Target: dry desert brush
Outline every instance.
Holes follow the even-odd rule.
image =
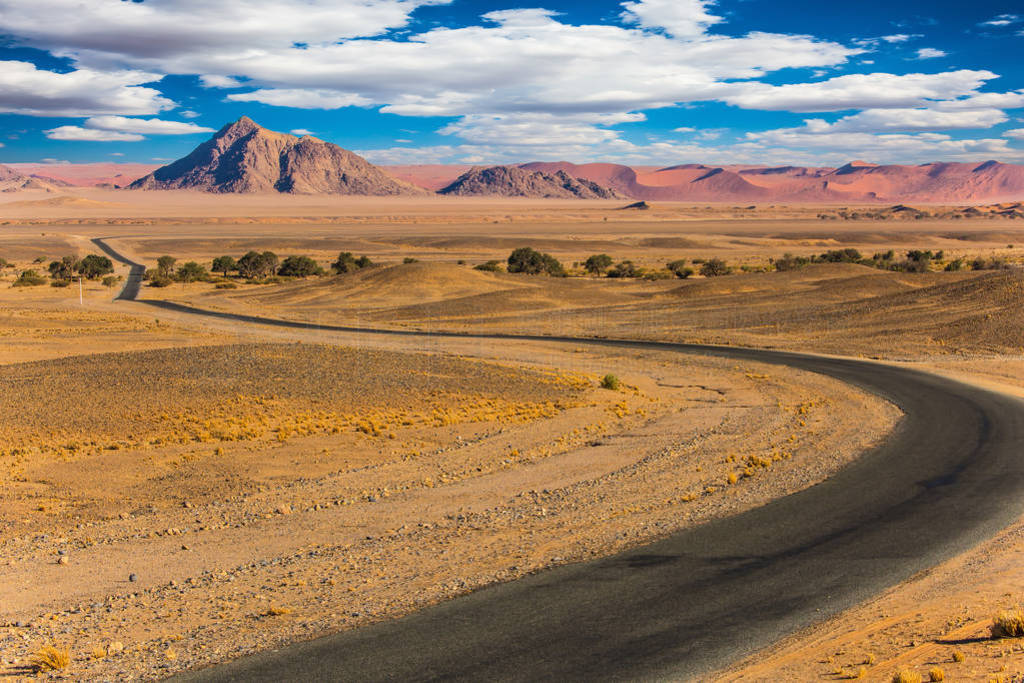
[[[43,672],[54,671],[66,668],[70,663],[70,650],[66,647],[58,647],[55,645],[51,644],[43,647],[30,656],[30,663],[34,670],[38,672]]]
[[[992,624],[990,628],[992,638],[1017,638],[1024,637],[1024,611],[1020,607],[1010,610],[1005,610],[1001,611],[994,616]]]

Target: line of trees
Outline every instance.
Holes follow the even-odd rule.
[[[209,271],[202,265],[192,260],[179,266],[175,258],[168,255],[159,257],[155,268],[148,269],[144,277],[152,286],[161,287],[177,282],[212,281],[211,273],[218,274],[226,280],[236,274],[240,278],[252,282],[268,282],[278,278],[303,278],[326,275],[332,272],[339,274],[354,272],[374,265],[371,259],[364,255],[356,258],[351,252],[341,252],[338,257],[331,265],[331,271],[326,270],[311,257],[303,255],[288,256],[282,260],[272,251],[260,252],[253,250],[236,259],[228,254],[213,259]]]

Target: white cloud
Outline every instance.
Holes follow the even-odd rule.
[[[313,131],[307,129],[301,128],[297,128],[290,131],[292,135],[300,136],[310,136],[314,135]]]
[[[189,110],[185,110],[180,113],[182,117],[191,119],[194,118],[198,118],[202,115],[197,112]]]
[[[920,60],[938,58],[948,56],[945,51],[933,48],[922,48],[916,51],[916,58]]]
[[[1024,140],[1024,127],[1019,129],[1012,129],[1004,131],[1003,136],[1008,138]]]
[[[227,100],[245,102],[258,102],[275,106],[288,107],[304,109],[335,109],[350,106],[369,106],[372,101],[357,94],[349,93],[341,93],[329,90],[285,89],[262,89],[245,93],[234,93],[227,96]]]
[[[587,114],[561,115],[540,113],[533,114],[470,115],[441,129],[439,133],[446,135],[456,135],[471,143],[482,145],[545,146],[556,144],[592,145],[617,139],[620,133],[603,126],[645,120],[642,114],[608,116]]]
[[[833,123],[828,123],[820,119],[812,119],[805,122],[807,131],[818,134],[830,134],[844,132],[939,131],[944,130],[989,128],[1009,120],[1005,113],[999,109],[946,111],[924,108],[907,109],[868,109],[840,119]]]
[[[139,119],[109,115],[92,117],[85,122],[85,127],[99,130],[114,131],[127,133],[161,135],[183,135],[214,132],[212,128],[202,127],[192,123],[162,120],[158,119]]]
[[[1022,19],[1021,15],[1009,14],[1000,14],[990,20],[980,23],[981,26],[990,26],[999,27],[1011,25],[1015,23],[1019,23]]]
[[[822,155],[827,159],[854,158],[869,158],[880,162],[901,163],[925,162],[939,160],[976,160],[980,158],[999,158],[1005,160],[1024,160],[1024,150],[1016,150],[1008,146],[1008,141],[1004,139],[956,139],[948,135],[931,132],[908,134],[876,134],[855,132],[824,134],[810,131],[806,128],[791,128],[752,133],[745,136],[759,148],[779,147],[792,150],[801,150]]]
[[[104,114],[125,114],[136,115],[155,114],[176,106],[156,89],[138,86],[162,79],[160,74],[136,70],[107,72],[84,69],[64,73],[42,70],[30,63],[19,61],[0,61],[0,113],[14,113],[32,116],[49,116],[68,117]]]
[[[124,142],[136,142],[146,139],[140,134],[86,128],[70,125],[66,125],[44,131],[47,138],[55,140],[67,141]]]
[[[200,81],[205,88],[230,89],[243,87],[244,83],[233,77],[224,75],[212,74],[200,75]]]
[[[120,152],[112,152],[108,155],[112,156],[116,156],[120,157],[125,156],[125,154]]]
[[[682,133],[691,133],[696,132],[697,129],[692,127],[680,127],[673,129],[673,132]]]
[[[638,0],[623,3],[624,10],[620,16],[628,23],[634,23],[644,28],[653,29],[662,29],[674,37],[690,37],[702,35],[710,26],[724,19],[709,12],[709,7],[715,4],[714,0]]]
[[[893,34],[891,35],[881,36],[881,40],[887,43],[894,44],[907,42],[913,38],[920,37],[919,34]]]
[[[248,0],[161,0],[157,2],[124,2],[120,0],[0,0],[0,20],[6,33],[27,44],[78,58],[82,64],[110,65],[147,61],[158,62],[182,56],[216,53],[242,60],[253,51],[291,48],[294,44],[325,45],[349,38],[378,35],[390,29],[406,26],[411,13],[421,6],[447,4],[449,0]],[[209,77],[236,75],[229,72],[194,70]]]
[[[945,100],[974,94],[988,80],[998,77],[990,71],[959,70],[934,74],[913,74],[897,75],[885,73],[851,74],[819,82],[790,84],[777,86],[759,82],[737,83],[722,87],[721,100],[746,109],[804,112],[819,112],[871,108],[901,108],[921,106],[935,100]]]

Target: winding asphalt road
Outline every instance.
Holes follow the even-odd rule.
[[[989,538],[1024,512],[1024,401],[917,371],[862,361],[771,351],[667,343],[489,335],[432,335],[506,340],[514,338],[701,354],[784,365],[831,376],[895,402],[907,414],[887,441],[822,483],[747,512],[682,531],[646,546],[601,560],[556,568],[513,582],[487,588],[403,618],[264,653],[179,677],[180,681],[673,680],[701,678],[797,630],[854,605]],[[286,327],[387,334],[395,332],[325,326],[208,311],[166,302],[142,301],[150,306],[208,317]],[[101,241],[95,241],[108,255],[143,271]],[[121,298],[134,299],[137,292],[130,279]]]

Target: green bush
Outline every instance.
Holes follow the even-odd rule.
[[[796,270],[804,267],[810,263],[812,259],[805,257],[795,256],[787,252],[783,257],[774,260],[773,264],[776,271],[785,272]]]
[[[600,385],[602,388],[615,391],[619,390],[621,384],[619,379],[613,374],[610,373],[601,378]]]
[[[182,265],[178,270],[176,274],[176,279],[181,282],[188,283],[209,279],[209,275],[205,268],[197,262],[189,261]]]
[[[154,277],[150,278],[149,283],[151,287],[161,288],[169,286],[173,282],[170,278],[159,275],[155,275]]]
[[[613,261],[612,257],[606,254],[596,254],[587,258],[583,265],[584,269],[589,273],[596,275],[601,275],[612,265]]]
[[[635,278],[641,275],[640,269],[629,260],[618,263],[615,267],[608,270],[607,275],[610,278]]]
[[[157,272],[160,277],[168,279],[171,278],[176,260],[173,256],[165,255],[157,258]]]
[[[364,255],[356,259],[351,252],[341,252],[336,261],[332,264],[332,268],[339,274],[354,272],[358,270],[372,266],[373,262],[369,257]]]
[[[561,263],[549,254],[539,252],[529,247],[522,247],[513,251],[510,255],[507,262],[507,269],[508,273],[545,274],[553,276],[564,277],[566,273]]]
[[[250,251],[240,258],[237,263],[238,270],[241,276],[248,279],[266,278],[272,275],[276,272],[279,262],[277,255],[269,251],[262,252]]]
[[[502,272],[501,262],[497,260],[491,260],[484,263],[473,266],[475,270],[487,272]]]
[[[53,279],[58,280],[69,280],[73,277],[76,266],[76,262],[73,256],[64,256],[61,260],[51,262],[48,267],[48,271]]]
[[[113,264],[110,259],[104,256],[89,254],[80,261],[75,264],[75,271],[81,275],[88,279],[95,279],[113,272]]]
[[[323,269],[311,258],[307,256],[288,256],[282,263],[278,271],[278,275],[286,277],[298,277],[303,278],[323,274]]]
[[[34,270],[29,269],[22,272],[19,276],[12,284],[13,287],[18,287],[39,286],[46,283],[46,278],[40,275]]]
[[[685,279],[693,275],[695,271],[691,268],[687,266],[687,262],[684,258],[667,263],[666,267],[676,278]]]
[[[217,273],[221,273],[225,278],[229,274],[227,273],[238,270],[238,265],[233,257],[226,255],[224,256],[216,257],[213,261],[211,271]]]
[[[68,288],[71,284],[71,280],[52,280],[49,286],[56,288]]]
[[[116,276],[110,275],[103,278],[102,284],[107,287],[113,287],[117,285],[123,278],[120,276]]]
[[[730,274],[732,270],[723,259],[716,258],[712,258],[704,261],[701,265],[700,270],[700,274],[705,277],[711,277],[722,276]]]
[[[410,264],[419,262],[419,259],[412,257],[405,257],[403,260],[403,264]]]

